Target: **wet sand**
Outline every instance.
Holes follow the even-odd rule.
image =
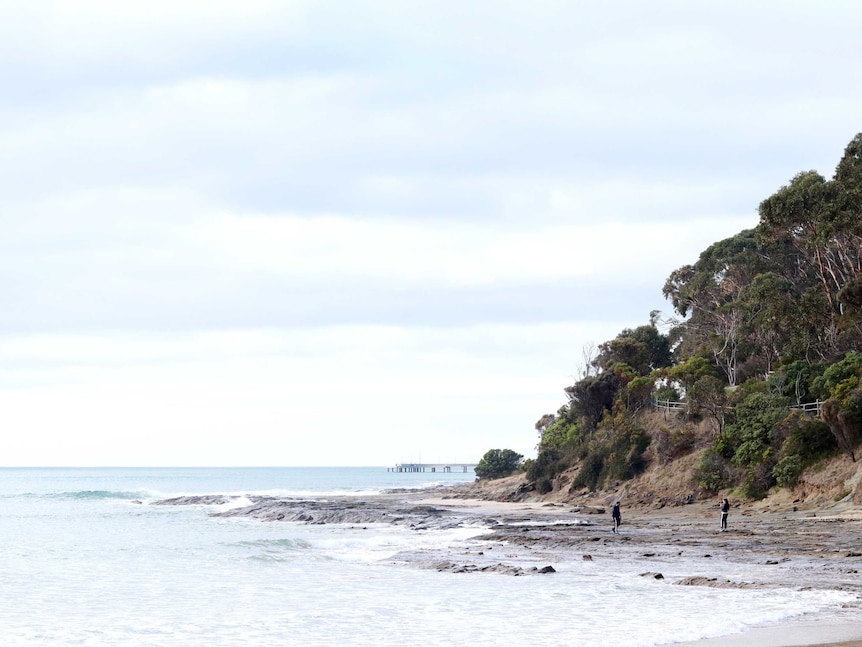
[[[858,624],[807,624],[790,622],[785,626],[757,628],[744,633],[693,642],[674,643],[674,647],[825,647],[862,647],[862,638],[858,638],[861,631]]]

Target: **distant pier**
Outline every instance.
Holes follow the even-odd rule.
[[[441,472],[445,473],[458,472],[469,473],[475,470],[476,464],[472,463],[400,463],[386,469],[390,472],[432,472],[430,473]]]

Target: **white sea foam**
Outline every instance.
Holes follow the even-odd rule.
[[[352,525],[329,525],[326,533],[312,532],[308,540],[312,548],[328,558],[351,562],[375,562],[390,559],[406,550],[418,555],[423,552],[439,551],[466,542],[470,539],[486,532],[487,528],[479,526],[454,528],[430,531],[417,531],[401,526],[394,526],[386,524],[354,524]]]
[[[536,521],[529,520],[523,521],[513,521],[507,522],[508,525],[522,527],[551,526],[586,526],[593,525],[593,522],[581,519],[562,519],[550,521],[546,520]]]
[[[118,472],[84,479],[72,470],[67,474],[50,473],[54,487],[35,476],[12,485],[0,477],[2,496],[0,532],[0,629],[3,645],[150,645],[158,647],[194,645],[345,645],[462,644],[509,647],[518,645],[643,647],[724,634],[817,611],[835,611],[856,597],[846,592],[813,590],[717,589],[673,585],[678,576],[706,573],[717,567],[704,557],[669,560],[581,559],[579,554],[555,556],[555,574],[515,577],[494,573],[439,572],[425,563],[442,556],[459,563],[547,565],[549,557],[537,551],[475,541],[483,527],[425,530],[377,524],[307,525],[263,522],[245,518],[213,518],[204,507],[134,505],[112,498],[20,497],[15,492],[143,491],[147,474]],[[195,472],[180,472],[174,482],[156,470],[152,490],[222,493],[243,491],[236,472],[227,472],[222,484],[213,470],[194,483]],[[722,563],[721,570],[729,577],[756,567]],[[665,580],[640,576],[644,570],[663,570]],[[255,482],[256,491],[278,488]],[[144,486],[127,487],[132,478]]]
[[[220,512],[241,508],[251,505],[252,501],[245,495],[237,495],[229,498],[223,503],[212,506]]]

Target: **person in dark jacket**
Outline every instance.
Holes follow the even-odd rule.
[[[721,518],[721,531],[723,532],[727,530],[727,520],[730,506],[727,498],[724,498],[723,502],[720,504]]]
[[[621,518],[619,501],[614,503],[612,511],[612,518],[614,523],[613,532],[617,533],[621,522]]]

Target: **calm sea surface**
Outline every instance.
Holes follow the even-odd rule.
[[[814,611],[836,609],[851,596],[839,592],[728,590],[661,585],[640,575],[644,564],[583,562],[578,554],[554,565],[558,572],[551,576],[515,577],[491,573],[458,574],[419,569],[395,557],[405,551],[434,553],[450,548],[463,554],[482,528],[418,532],[388,525],[305,525],[209,516],[218,507],[147,505],[152,501],[184,494],[266,494],[286,496],[373,495],[390,488],[418,488],[473,480],[470,474],[397,474],[381,468],[186,468],[0,469],[0,645],[449,645],[585,645],[644,646],[717,635]]]

